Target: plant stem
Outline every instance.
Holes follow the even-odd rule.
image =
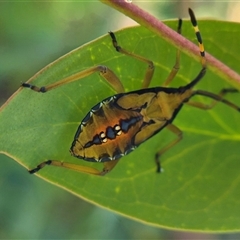
[[[194,44],[167,26],[165,24],[136,5],[123,0],[100,0],[101,2],[110,6],[123,13],[140,24],[140,25],[145,27],[156,34],[165,39],[170,43],[175,46],[188,55],[192,57],[199,58],[199,50],[198,46]],[[240,75],[220,61],[211,55],[206,52],[206,58],[208,67],[217,74],[222,77],[236,87],[236,88],[240,89]]]

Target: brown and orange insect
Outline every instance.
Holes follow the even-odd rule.
[[[196,107],[204,109],[208,109],[213,107],[218,100],[238,111],[240,111],[239,107],[223,98],[223,95],[229,92],[238,92],[234,89],[223,89],[219,95],[214,94],[203,90],[193,90],[193,87],[202,79],[206,72],[206,66],[205,53],[201,37],[193,11],[189,8],[189,13],[196,35],[199,45],[202,68],[194,80],[185,86],[177,88],[170,88],[166,86],[173,80],[179,68],[179,58],[180,54],[179,50],[177,51],[176,62],[168,78],[164,83],[164,87],[160,87],[148,88],[154,73],[154,64],[149,60],[143,57],[129,52],[119,46],[115,37],[114,33],[110,32],[111,39],[116,50],[121,53],[147,63],[148,67],[142,85],[142,89],[125,93],[121,82],[113,72],[108,68],[104,66],[95,66],[75,74],[45,87],[38,87],[25,82],[21,86],[43,93],[64,84],[81,79],[95,72],[99,71],[100,73],[119,94],[107,98],[94,106],[87,114],[80,124],[75,135],[70,151],[73,156],[88,161],[105,163],[102,171],[89,167],[53,160],[44,161],[35,168],[28,172],[35,173],[46,165],[58,166],[72,169],[80,172],[84,172],[97,175],[104,175],[110,171],[118,162],[120,158],[134,150],[141,144],[159,132],[165,127],[177,135],[177,138],[155,154],[155,159],[157,166],[157,172],[160,172],[161,168],[159,159],[161,155],[177,143],[182,139],[182,131],[172,123],[184,104],[189,104]],[[192,102],[190,99],[196,95],[202,95],[213,99],[213,103],[208,106],[201,103]],[[181,33],[181,28],[182,22],[180,18],[177,32]]]

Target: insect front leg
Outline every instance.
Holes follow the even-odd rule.
[[[240,111],[240,107],[233,103],[223,98],[225,94],[230,93],[238,93],[240,92],[236,89],[230,88],[226,89],[222,89],[219,94],[216,94],[202,90],[198,90],[194,91],[191,97],[192,97],[195,95],[199,95],[211,98],[212,99],[213,99],[212,103],[208,104],[205,104],[200,102],[190,101],[186,102],[186,104],[199,108],[204,110],[208,110],[213,108],[217,103],[217,102],[221,102],[234,109],[238,111]]]
[[[46,86],[38,87],[29,83],[22,83],[22,87],[29,88],[34,91],[44,93],[53,89],[72,82],[82,79],[96,72],[100,72],[100,74],[113,88],[117,93],[121,93],[124,92],[124,88],[121,82],[115,74],[115,73],[105,66],[99,65],[100,66],[95,66],[69,76],[52,84],[50,84]]]
[[[157,167],[157,172],[161,172],[161,167],[160,158],[163,153],[164,153],[179,142],[180,140],[181,142],[183,134],[182,132],[179,128],[172,124],[169,124],[165,127],[168,129],[172,132],[177,135],[177,138],[175,139],[159,151],[157,152],[155,156],[155,160]]]
[[[162,86],[164,86],[164,87],[169,85],[175,77],[179,70],[180,66],[180,49],[177,49],[176,58],[175,63],[169,75],[165,81],[164,82]],[[180,34],[181,34],[182,20],[183,19],[179,19],[178,24],[177,32]]]

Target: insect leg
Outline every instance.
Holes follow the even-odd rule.
[[[180,65],[180,49],[177,49],[176,58],[175,63],[168,77],[167,78],[164,82],[162,86],[166,87],[167,86],[168,86],[175,77],[178,71],[179,71]],[[182,20],[183,19],[179,19],[178,24],[177,32],[180,34],[181,34]]]
[[[116,163],[111,165],[114,165],[110,167],[106,166],[105,167],[102,172],[94,168],[89,167],[75,164],[64,162],[63,162],[56,160],[47,160],[38,165],[36,168],[29,170],[30,175],[31,174],[34,174],[47,165],[49,165],[66,168],[70,169],[75,171],[82,172],[90,174],[103,176],[104,175],[110,171],[116,164],[118,160],[111,162],[116,162]]]
[[[100,175],[103,176],[112,170],[116,165],[119,161],[120,160],[111,160],[113,161],[104,162],[104,167]]]
[[[240,111],[240,107],[229,101],[223,98],[223,96],[227,93],[233,93],[240,92],[236,89],[230,88],[228,89],[222,89],[220,93],[218,95],[213,93],[202,90],[199,90],[193,91],[192,97],[195,95],[200,95],[208,97],[213,99],[212,103],[208,104],[208,105],[203,103],[192,101],[186,102],[186,104],[196,107],[200,108],[201,109],[208,110],[212,108],[216,105],[217,102],[221,102],[234,109],[238,111]]]
[[[113,45],[117,52],[119,52],[126,55],[134,58],[138,60],[148,64],[148,67],[142,84],[142,88],[148,88],[149,85],[152,79],[154,72],[154,65],[152,61],[145,58],[141,56],[130,52],[124,49],[118,45],[116,38],[113,32],[109,32],[110,36],[111,36]]]
[[[183,133],[182,132],[179,128],[172,124],[170,124],[165,127],[167,128],[172,132],[177,135],[177,138],[175,139],[159,151],[156,153],[155,158],[156,163],[157,167],[157,172],[161,172],[161,168],[160,159],[161,155],[164,153],[179,142],[182,138]]]
[[[72,82],[82,79],[96,72],[100,72],[100,75],[103,76],[106,81],[119,93],[125,92],[123,86],[121,82],[115,74],[110,69],[105,66],[99,65],[100,66],[95,66],[77,73],[69,76],[52,84],[50,84],[46,86],[38,87],[29,83],[22,83],[22,87],[30,88],[31,90],[44,93],[58,87],[66,84]]]

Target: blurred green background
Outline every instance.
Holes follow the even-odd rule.
[[[78,198],[63,190],[27,173],[27,171],[10,158],[0,154],[0,239],[57,239],[61,238],[74,239],[235,239],[240,238],[240,234],[212,234],[188,233],[161,229],[143,224],[108,211]],[[1,105],[18,89],[20,84],[28,79],[42,68],[59,57],[77,47],[102,35],[111,30],[113,31],[134,24],[130,19],[105,5],[95,1],[59,2],[26,2],[17,1],[13,2],[0,2],[0,101]],[[227,3],[214,1],[208,2],[189,3],[184,1],[176,2],[167,2],[149,1],[141,2],[133,1],[138,5],[149,11],[160,19],[176,18],[180,16],[187,17],[187,7],[193,8],[198,18],[207,17],[228,20],[239,21],[238,16],[239,3]]]

